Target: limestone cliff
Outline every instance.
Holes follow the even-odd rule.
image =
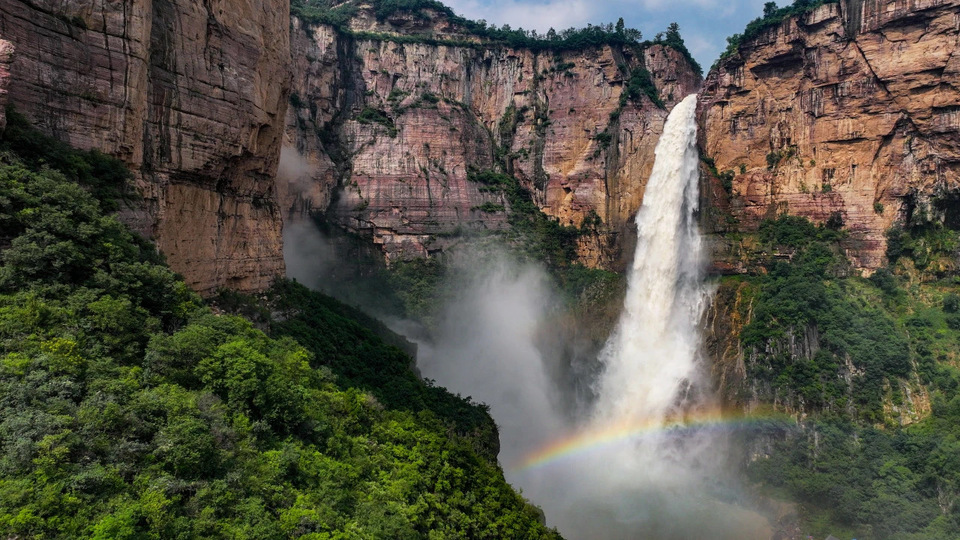
[[[789,18],[741,44],[738,51],[719,62],[707,78],[701,96],[701,143],[705,155],[714,160],[717,171],[733,177],[727,193],[714,182],[711,205],[729,213],[728,218],[712,220],[717,229],[753,230],[762,218],[784,212],[805,216],[817,222],[840,218],[850,233],[844,245],[856,266],[869,271],[884,264],[885,231],[898,220],[905,221],[919,211],[940,219],[952,219],[942,202],[954,197],[960,187],[960,21],[960,2],[949,0],[844,0]],[[728,270],[744,270],[739,253],[745,246],[725,245],[719,255]]]
[[[841,222],[848,235],[841,243],[855,268],[867,273],[885,264],[886,231],[896,223],[909,223],[921,216],[955,226],[960,178],[960,87],[960,1],[846,0],[815,8],[802,15],[790,17],[741,42],[737,49],[717,63],[705,82],[700,101],[700,142],[705,161],[705,224],[716,234],[714,268],[721,273],[763,272],[761,249],[753,232],[762,220],[785,212],[838,226]],[[743,351],[740,334],[752,320],[754,295],[743,280],[722,281],[707,320],[706,347],[723,397],[730,403],[749,408],[764,403],[783,411],[804,412],[803,401],[776,385],[750,377],[758,369],[758,357],[780,357],[799,364],[810,360],[822,345],[816,325],[793,329],[783,338],[767,342],[764,350]],[[929,414],[929,396],[920,381],[913,377],[891,381],[902,400],[885,399],[883,417],[905,424]],[[836,374],[849,382],[858,372],[847,357]],[[788,258],[790,253],[777,253],[774,258]]]
[[[381,245],[389,260],[427,255],[445,249],[474,232],[506,227],[508,204],[500,195],[471,180],[470,171],[505,166],[533,195],[538,206],[565,225],[581,226],[587,218],[601,220],[600,234],[584,236],[580,248],[581,260],[593,266],[616,267],[624,249],[622,238],[642,200],[643,188],[653,162],[655,145],[670,107],[699,87],[700,79],[682,55],[672,48],[656,45],[645,48],[608,46],[566,51],[535,51],[486,43],[461,31],[440,13],[429,12],[427,18],[398,14],[380,21],[363,7],[350,23],[351,33],[293,19],[292,50],[294,78],[286,135],[288,143],[308,164],[285,185],[284,209],[295,212],[326,212],[328,219]],[[645,96],[620,104],[630,76],[648,69],[665,107]],[[409,39],[427,32],[442,38],[456,37],[460,42]]]
[[[0,39],[0,133],[2,133],[6,126],[6,109],[8,98],[8,87],[10,83],[10,66],[12,59],[14,49],[13,44],[8,41]]]
[[[0,3],[0,37],[14,45],[8,100],[43,130],[79,148],[95,148],[123,159],[135,173],[144,200],[121,216],[141,232],[153,237],[171,265],[193,288],[206,293],[222,286],[248,291],[266,288],[274,276],[283,273],[281,219],[273,179],[279,157],[289,88],[289,0],[129,0],[94,3],[71,0],[8,0]],[[0,79],[6,66],[7,48],[0,48]]]

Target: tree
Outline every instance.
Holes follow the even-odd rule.
[[[625,24],[624,20],[621,16],[617,21],[615,29],[616,34],[620,35],[620,36],[624,35],[625,29]]]
[[[674,39],[682,41],[680,34],[679,26],[677,22],[672,22],[668,27],[666,33],[666,38],[668,42]]]
[[[950,293],[945,296],[943,300],[943,310],[948,313],[956,313],[960,308],[960,296],[954,293]]]
[[[770,18],[775,16],[778,9],[778,5],[774,2],[768,2],[764,4],[763,13],[764,18]]]

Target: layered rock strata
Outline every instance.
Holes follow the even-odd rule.
[[[463,36],[437,13],[428,20],[398,15],[382,22],[362,11],[353,21],[354,30],[377,31],[379,36],[345,34],[325,25],[309,25],[294,19],[292,43],[294,69],[293,96],[287,123],[287,142],[306,163],[286,186],[285,209],[297,213],[326,211],[328,219],[379,244],[389,260],[425,256],[448,248],[473,233],[505,228],[510,205],[502,194],[472,180],[472,173],[503,165],[531,192],[538,207],[564,225],[581,226],[585,220],[600,221],[599,234],[584,235],[580,248],[581,259],[592,266],[615,267],[623,254],[623,238],[642,199],[644,185],[653,163],[655,146],[670,106],[697,89],[701,80],[679,53],[668,47],[602,47],[585,50],[537,52],[494,45],[451,45],[390,38],[420,34],[424,24],[445,36]],[[622,107],[620,98],[630,74],[646,66],[665,105],[662,109],[645,96]]]
[[[289,0],[131,0],[94,3],[71,0],[10,0],[0,3],[0,36],[17,48],[10,68],[9,101],[39,128],[81,149],[95,148],[122,159],[134,172],[144,201],[121,214],[126,221],[155,240],[173,268],[184,275],[188,284],[206,294],[222,286],[249,292],[265,288],[276,275],[283,273],[281,222],[274,177],[280,152],[289,85]],[[4,64],[0,53],[0,78]]]
[[[11,81],[10,72],[10,65],[12,61],[14,50],[13,44],[8,41],[0,39],[0,133],[2,133],[6,126],[6,108],[8,100],[8,87]]]
[[[885,231],[896,222],[910,221],[920,213],[931,219],[950,220],[956,205],[943,205],[960,187],[960,2],[952,0],[844,0],[789,19],[742,44],[737,53],[720,61],[704,83],[701,102],[701,142],[705,155],[714,160],[717,171],[733,176],[729,195],[714,184],[712,205],[729,213],[712,224],[719,230],[753,230],[763,218],[786,212],[821,222],[840,219],[850,234],[844,245],[856,266],[869,272],[885,263]],[[727,243],[718,257],[729,271],[743,270],[742,246]]]

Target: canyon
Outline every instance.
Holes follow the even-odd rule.
[[[611,45],[575,50],[515,49],[475,37],[440,11],[402,12],[378,19],[371,4],[362,4],[345,28],[286,17],[290,5],[277,0],[206,4],[160,0],[90,6],[79,2],[35,3],[17,0],[0,6],[0,95],[44,131],[81,148],[95,148],[121,159],[133,169],[142,198],[120,213],[123,220],[153,240],[193,288],[208,294],[221,287],[259,291],[282,271],[282,222],[316,215],[379,246],[388,262],[439,254],[476,234],[508,228],[509,202],[473,178],[474,173],[501,167],[514,176],[543,212],[565,226],[591,228],[579,238],[578,257],[586,266],[623,271],[632,239],[629,224],[638,209],[666,114],[680,98],[700,90],[700,147],[707,161],[702,222],[714,236],[714,270],[720,273],[752,272],[749,242],[723,233],[754,231],[761,220],[786,212],[822,223],[838,219],[850,233],[843,244],[855,266],[868,273],[884,263],[885,230],[920,216],[941,221],[955,219],[945,204],[957,191],[960,140],[956,57],[960,3],[906,0],[832,2],[764,29],[719,61],[704,82],[680,51],[658,43],[639,48]],[[632,75],[647,72],[657,94],[624,99]]]
[[[533,255],[535,269],[489,259],[473,266],[502,265],[502,274],[427,307],[447,321],[407,321],[427,353],[400,366],[414,383],[463,362],[497,373],[468,376],[464,387],[439,383],[508,410],[539,410],[512,403],[504,388],[532,394],[550,423],[523,418],[505,426],[502,460],[523,461],[507,440],[561,424],[538,447],[584,426],[565,423],[591,405],[608,412],[594,428],[625,424],[652,410],[647,398],[663,393],[651,426],[662,428],[678,416],[690,431],[663,440],[696,446],[724,469],[725,446],[699,434],[709,427],[751,437],[730,459],[745,468],[770,463],[770,482],[817,478],[810,500],[864,510],[854,517],[819,508],[832,522],[871,526],[886,519],[932,528],[953,509],[960,484],[926,465],[949,413],[944,396],[956,396],[960,305],[957,293],[960,183],[960,0],[877,0],[803,1],[764,10],[704,77],[680,40],[646,40],[609,24],[605,41],[576,45],[485,31],[436,3],[352,1],[316,9],[286,0],[112,0],[96,5],[72,0],[6,0],[0,3],[0,133],[14,113],[61,142],[118,158],[134,173],[118,218],[155,244],[188,287],[213,300],[214,319],[230,312],[224,289],[258,294],[260,326],[311,314],[306,309],[273,310],[271,284],[284,274],[284,232],[322,228],[346,235],[364,257],[328,257],[346,273],[362,266],[441,274],[482,243],[523,243],[520,219],[549,229],[550,241],[576,244],[561,262]],[[902,461],[900,443],[875,445],[892,457],[848,467],[852,455],[884,438],[916,437],[917,461]],[[389,283],[390,293],[444,294],[434,274]],[[822,445],[832,445],[839,473],[808,468],[802,450],[817,458]],[[492,356],[480,361],[456,347],[431,349],[445,332]],[[367,346],[368,335],[352,334],[316,355],[320,366],[333,349]],[[871,493],[895,458],[899,475],[916,479]],[[888,493],[928,506],[887,512]],[[610,459],[645,473],[657,459]],[[491,398],[472,392],[477,380],[497,381]],[[585,482],[575,473],[568,480],[591,488],[615,484],[615,477]],[[901,238],[902,261],[888,257],[888,239]],[[512,374],[526,362],[539,369],[535,380]],[[919,264],[911,251],[925,250],[938,253]],[[345,366],[370,368],[361,355]],[[783,242],[772,226],[797,237]],[[943,444],[943,456],[956,456],[956,447]],[[451,263],[406,266],[424,259]],[[4,250],[14,246],[0,230]],[[496,458],[498,443],[483,450]],[[315,334],[336,334],[321,324]]]
[[[380,245],[389,261],[439,253],[477,231],[502,230],[507,224],[508,203],[471,178],[471,173],[503,166],[529,191],[542,211],[566,226],[581,227],[589,217],[601,224],[599,233],[582,237],[578,252],[583,263],[596,267],[623,267],[622,237],[641,203],[644,184],[653,163],[653,152],[668,111],[679,99],[696,91],[701,79],[677,50],[657,44],[646,48],[604,46],[588,50],[537,51],[490,46],[433,44],[399,39],[429,29],[446,38],[458,31],[441,13],[397,14],[379,22],[371,11],[362,9],[351,21],[351,34],[293,19],[294,99],[287,119],[287,141],[310,164],[309,173],[293,180],[282,207],[294,214],[324,210],[329,220]],[[632,73],[648,69],[663,103],[657,105],[647,96],[634,100],[622,99]]]
[[[332,222],[379,244],[388,261],[421,257],[443,251],[473,233],[506,228],[508,203],[470,179],[470,173],[504,166],[531,192],[538,207],[564,225],[578,227],[589,221],[595,233],[582,235],[578,252],[585,265],[622,269],[626,258],[622,237],[631,235],[628,223],[640,205],[656,144],[670,106],[699,87],[700,77],[676,50],[658,44],[644,48],[611,46],[565,51],[516,50],[475,38],[465,46],[409,41],[426,30],[462,38],[466,33],[436,11],[377,20],[370,5],[363,5],[348,30],[287,18],[288,2],[268,0],[232,4],[155,1],[111,3],[96,7],[77,2],[34,3],[17,0],[0,5],[0,36],[12,45],[3,52],[10,75],[3,78],[4,97],[40,129],[82,149],[96,149],[123,160],[136,175],[136,188],[143,197],[121,213],[121,218],[155,243],[194,289],[209,294],[222,287],[246,291],[262,290],[282,271],[282,221],[322,213]],[[622,99],[632,74],[647,69],[659,94]],[[295,168],[273,181],[280,159],[309,165]]]

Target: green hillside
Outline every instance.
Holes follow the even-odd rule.
[[[117,162],[95,153],[78,152],[42,137],[13,114],[0,153],[0,536],[7,538],[316,538],[559,538],[541,524],[542,515],[507,485],[495,460],[497,431],[485,408],[422,382],[410,371],[411,357],[377,336],[386,331],[346,306],[291,283],[280,283],[271,295],[271,304],[258,307],[257,323],[205,306],[163,262],[154,248],[104,212],[127,193],[127,176]],[[283,322],[271,321],[271,313],[283,314]]]

